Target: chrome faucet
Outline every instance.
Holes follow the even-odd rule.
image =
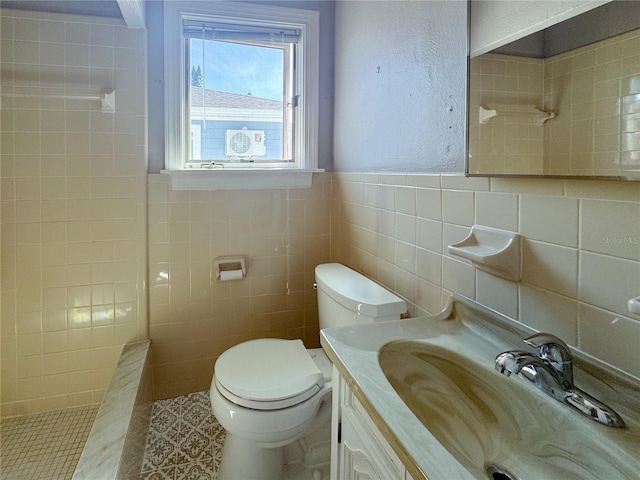
[[[558,400],[562,400],[566,394],[561,377],[551,364],[548,361],[528,352],[520,351],[507,351],[500,354],[496,357],[496,370],[508,377],[512,374],[523,376],[536,385],[536,387]]]
[[[512,350],[503,352],[496,356],[495,367],[497,371],[507,376],[519,375],[534,383],[536,387],[548,395],[561,402],[568,405],[580,413],[598,422],[609,426],[622,428],[626,426],[623,420],[613,409],[602,403],[575,387],[573,381],[573,357],[567,344],[559,338],[549,333],[539,333],[525,339],[525,343],[538,349],[538,355],[520,350]]]
[[[565,390],[569,390],[573,388],[573,358],[570,349],[566,343],[559,338],[551,334],[545,333],[539,333],[525,339],[524,342],[528,345],[537,348],[540,358],[547,361],[553,368],[557,374],[560,382]]]

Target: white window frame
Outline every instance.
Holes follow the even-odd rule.
[[[201,154],[202,147],[201,142],[201,133],[202,127],[198,124],[191,126],[191,130],[190,133],[191,137],[190,139],[192,147],[191,148],[192,156],[194,160],[198,160],[202,159]]]
[[[319,46],[319,11],[314,11],[240,2],[228,2],[172,1],[164,3],[164,50],[165,114],[165,169],[161,172],[172,177],[172,189],[181,190],[191,189],[206,190],[225,189],[310,187],[312,173],[321,171],[318,167]],[[303,47],[298,54],[297,74],[301,76],[298,80],[301,88],[297,115],[301,120],[295,129],[295,153],[298,166],[289,168],[252,168],[184,169],[185,143],[191,141],[183,120],[186,107],[184,66],[185,58],[182,35],[182,19],[184,15],[213,17],[230,22],[236,21],[240,23],[250,21],[276,26],[281,25],[294,26],[300,29]]]

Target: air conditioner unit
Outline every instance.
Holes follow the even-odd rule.
[[[225,154],[232,157],[245,158],[262,156],[266,154],[265,137],[263,130],[226,130]]]

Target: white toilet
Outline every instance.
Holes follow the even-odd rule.
[[[322,349],[306,350],[301,340],[257,339],[238,344],[223,353],[217,360],[210,390],[210,396],[213,413],[227,432],[218,479],[263,480],[284,478],[284,451],[287,446],[323,427],[328,428],[331,411],[331,382],[332,366]],[[331,263],[317,266],[315,272],[317,291],[320,328],[396,319],[407,310],[403,300],[369,279],[340,264]]]

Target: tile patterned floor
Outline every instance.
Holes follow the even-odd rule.
[[[211,413],[208,392],[199,392],[180,397],[154,402],[146,444],[140,480],[216,480],[226,433]],[[2,419],[0,431],[0,480],[66,480],[71,479],[98,410],[98,405],[86,406],[31,415]],[[319,478],[328,478],[328,463],[323,460],[318,464],[306,465],[299,461],[290,463],[285,472],[285,479],[292,480]],[[313,461],[329,447],[328,432],[319,431],[307,437],[311,443],[306,455]]]
[[[180,397],[154,402],[140,479],[145,480],[169,479],[174,480],[216,480],[225,436],[224,430],[212,414],[207,392],[199,392]]]
[[[85,406],[16,417],[3,418],[0,427],[0,479],[5,480],[47,480],[70,479],[78,462],[99,407],[98,405]]]

